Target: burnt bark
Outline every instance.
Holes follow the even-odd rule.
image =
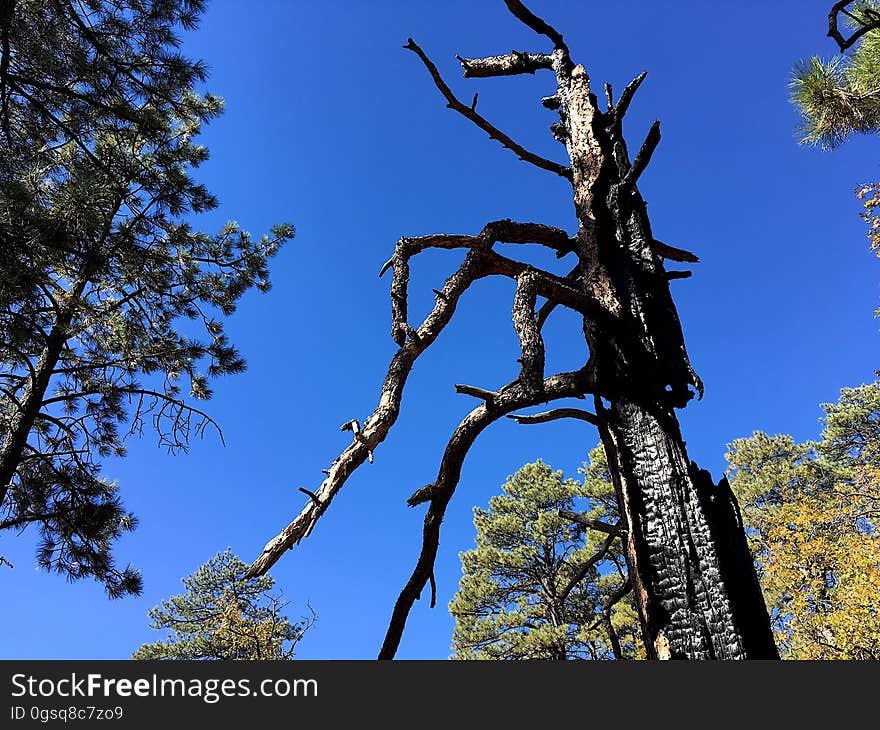
[[[558,33],[553,54],[558,86],[552,106],[560,115],[561,131],[571,162],[574,205],[580,226],[576,239],[584,294],[602,303],[608,318],[585,320],[584,330],[592,355],[600,392],[595,401],[602,439],[627,522],[627,561],[649,658],[730,659],[778,657],[769,628],[769,620],[740,524],[732,516],[732,494],[708,484],[690,464],[674,410],[702,392],[702,384],[691,366],[661,257],[671,255],[671,247],[657,245],[637,184],[660,141],[659,123],[655,122],[631,163],[622,131],[622,117],[644,75],[629,85],[616,106],[607,87],[608,109],[601,111],[584,67],[573,64]],[[507,6],[526,23],[533,18],[518,1],[509,0]]]

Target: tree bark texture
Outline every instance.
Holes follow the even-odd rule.
[[[614,105],[610,87],[607,91],[607,110],[601,110],[585,69],[569,60],[567,48],[559,37],[553,55],[558,88],[549,105],[559,112],[561,124],[555,133],[565,143],[571,162],[574,205],[579,224],[576,250],[583,272],[583,292],[604,306],[604,317],[585,320],[585,332],[599,389],[596,400],[602,438],[628,525],[627,558],[649,658],[731,659],[778,656],[750,556],[745,548],[741,522],[735,516],[735,500],[727,487],[715,485],[690,464],[673,407],[683,407],[691,398],[690,386],[701,394],[702,385],[691,367],[663,263],[654,243],[645,203],[636,185],[660,139],[659,124],[655,122],[636,157],[631,162],[620,124],[632,97],[645,75],[636,78]]]

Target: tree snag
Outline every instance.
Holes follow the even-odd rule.
[[[554,44],[552,53],[516,53],[479,59],[459,59],[466,77],[491,77],[553,70],[557,89],[541,103],[560,115],[552,134],[565,145],[571,165],[563,166],[529,152],[457,98],[426,54],[411,38],[404,47],[419,56],[448,105],[526,161],[570,180],[579,228],[573,237],[554,227],[506,220],[490,223],[476,236],[442,234],[401,239],[381,273],[392,268],[392,337],[400,348],[391,363],[376,410],[364,423],[359,438],[343,451],[304,510],[267,546],[251,567],[250,575],[262,575],[288,550],[309,533],[350,474],[387,435],[397,417],[405,382],[416,358],[433,343],[452,316],[459,297],[478,279],[495,274],[516,281],[512,320],[523,351],[519,379],[496,390],[456,385],[458,391],[483,401],[457,427],[444,452],[437,479],[411,496],[410,506],[428,502],[422,550],[413,573],[397,600],[379,658],[394,658],[410,608],[432,578],[442,518],[457,485],[463,461],[479,433],[495,421],[518,410],[563,398],[592,396],[595,414],[573,408],[517,418],[523,424],[573,417],[598,425],[625,522],[613,528],[626,536],[627,563],[649,658],[727,659],[778,658],[767,613],[746,543],[736,501],[724,479],[718,486],[688,458],[674,409],[684,407],[703,386],[690,364],[669,286],[670,278],[662,259],[695,263],[697,256],[655,240],[637,184],[660,140],[659,122],[654,124],[634,159],[630,160],[621,122],[645,73],[628,85],[614,104],[611,87],[606,85],[607,109],[601,110],[584,67],[573,63],[562,35],[515,0],[504,0],[512,15]],[[417,329],[408,325],[406,308],[410,258],[429,248],[467,248],[468,256],[437,294],[433,310]],[[545,376],[542,325],[557,305],[580,312],[590,360],[579,371]],[[495,242],[538,244],[577,259],[576,267],[565,277],[504,257],[492,250]],[[547,300],[536,313],[537,297]]]

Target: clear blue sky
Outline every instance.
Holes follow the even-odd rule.
[[[118,558],[144,570],[143,596],[110,602],[96,583],[73,584],[34,569],[33,536],[0,535],[0,550],[16,567],[0,567],[2,658],[122,658],[157,635],[147,628],[147,610],[181,588],[180,578],[227,545],[248,561],[304,504],[297,487],[316,488],[327,465],[350,440],[338,424],[371,413],[394,345],[390,339],[389,281],[375,277],[398,237],[439,231],[476,233],[488,220],[507,217],[575,228],[568,183],[526,164],[447,109],[417,58],[400,46],[413,35],[466,100],[479,89],[481,111],[526,146],[546,156],[565,159],[546,128],[554,119],[538,102],[552,87],[552,74],[479,81],[461,79],[454,56],[546,49],[547,43],[510,17],[501,1],[213,0],[200,29],[186,39],[187,53],[207,59],[212,71],[208,89],[225,97],[228,111],[203,136],[213,155],[201,174],[222,205],[201,224],[210,231],[231,218],[258,234],[275,221],[293,221],[298,237],[274,260],[272,292],[247,296],[227,329],[250,361],[247,373],[218,382],[210,409],[225,428],[226,448],[209,434],[185,456],[166,456],[149,436],[131,444],[129,457],[106,465],[141,526],[118,544]],[[530,7],[558,27],[597,85],[610,80],[618,90],[644,68],[650,73],[628,116],[630,145],[637,148],[654,118],[662,119],[663,140],[641,184],[658,238],[700,254],[693,279],[673,283],[691,357],[706,386],[706,397],[681,415],[692,458],[719,475],[727,442],[758,429],[809,438],[819,434],[819,402],[834,401],[840,388],[869,382],[880,363],[878,324],[871,312],[880,302],[880,264],[868,250],[853,186],[879,176],[880,143],[860,138],[831,155],[797,146],[786,84],[797,58],[834,51],[824,33],[829,0],[626,2],[531,0]],[[445,440],[474,403],[452,391],[457,381],[495,388],[516,374],[517,343],[510,321],[512,288],[507,281],[484,281],[464,300],[453,323],[413,370],[400,419],[375,458],[352,477],[312,536],[271,571],[297,615],[309,599],[320,618],[299,648],[301,658],[374,658],[392,606],[418,555],[423,508],[409,509],[404,500],[415,489],[433,480]],[[438,608],[416,603],[398,656],[405,658],[445,658],[453,625],[446,608],[460,577],[459,551],[473,546],[472,506],[483,505],[516,468],[539,457],[573,476],[597,436],[579,422],[520,428],[506,421],[486,432],[472,451],[445,523],[437,569]],[[414,266],[411,321],[420,321],[436,288],[457,265],[459,253],[423,254]],[[581,365],[585,349],[576,318],[561,314],[548,325],[548,369]]]

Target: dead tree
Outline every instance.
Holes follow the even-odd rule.
[[[560,117],[550,130],[566,148],[571,165],[562,165],[529,152],[478,113],[475,105],[460,102],[426,54],[411,38],[404,47],[418,55],[448,105],[521,158],[570,182],[579,227],[574,236],[549,225],[501,220],[488,223],[478,235],[441,234],[401,238],[379,276],[391,269],[392,337],[399,347],[390,364],[377,408],[362,424],[353,420],[343,425],[355,438],[333,463],[301,513],[267,546],[251,567],[251,575],[263,574],[288,550],[309,534],[353,471],[374,454],[398,416],[404,386],[416,358],[433,343],[450,320],[460,297],[475,282],[490,275],[514,279],[513,324],[522,347],[519,378],[495,390],[456,384],[456,391],[481,401],[456,428],[445,449],[435,481],[417,490],[407,501],[412,506],[427,503],[421,554],[395,605],[379,658],[394,657],[410,608],[430,582],[432,606],[435,601],[433,570],[444,512],[458,484],[462,463],[479,433],[496,420],[524,408],[564,398],[593,398],[595,413],[572,409],[519,420],[532,423],[572,416],[598,425],[625,521],[628,569],[650,658],[777,658],[768,616],[746,543],[735,499],[724,478],[717,484],[688,459],[675,413],[703,388],[689,362],[668,282],[690,273],[665,270],[662,260],[695,263],[697,256],[654,239],[638,183],[661,137],[657,122],[632,160],[622,134],[622,121],[645,74],[638,76],[614,101],[610,85],[605,87],[606,109],[601,109],[584,66],[574,64],[561,34],[516,0],[504,0],[513,16],[552,43],[551,52],[517,52],[484,58],[459,58],[465,77],[494,77],[548,70],[556,75],[556,90],[541,102]],[[468,249],[463,263],[436,294],[435,307],[417,328],[406,317],[410,261],[428,248]],[[580,313],[590,354],[587,364],[577,371],[546,375],[542,326],[553,309],[562,306]],[[539,244],[578,261],[568,275],[558,275],[500,255],[492,247],[497,243]]]

